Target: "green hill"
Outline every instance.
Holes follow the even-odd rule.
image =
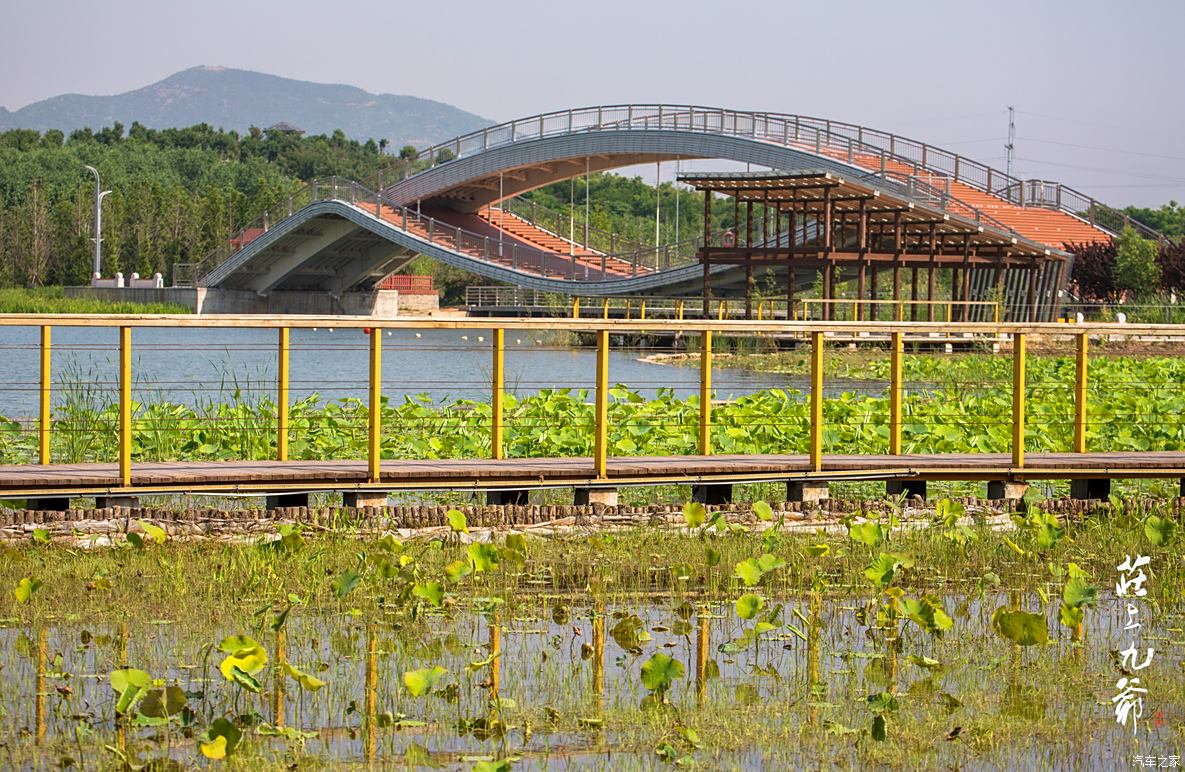
[[[387,139],[394,148],[409,144],[422,147],[489,125],[491,121],[442,102],[410,96],[370,93],[354,86],[315,83],[238,69],[201,66],[184,70],[145,87],[111,96],[60,95],[11,111],[0,107],[0,130],[22,128],[39,130],[57,129],[67,133],[80,128],[98,129],[119,122],[126,126],[137,122],[149,128],[181,128],[203,123],[244,132],[251,126],[265,128],[283,121],[311,134],[330,134],[337,128],[353,139]]]

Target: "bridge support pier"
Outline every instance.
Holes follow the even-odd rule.
[[[386,507],[388,499],[388,492],[384,491],[349,491],[343,492],[343,506],[349,508]]]
[[[486,505],[508,505],[523,506],[529,503],[528,498],[529,490],[523,489],[509,489],[505,490],[490,490],[485,492]]]
[[[987,498],[992,499],[1004,499],[1010,501],[1019,501],[1023,499],[1029,487],[1027,482],[1012,480],[994,480],[988,482]]]
[[[895,497],[903,495],[908,498],[920,497],[923,500],[927,498],[927,483],[925,480],[895,479],[886,482],[886,495]]]
[[[310,502],[310,497],[308,493],[286,493],[266,496],[265,503],[266,509],[271,510],[281,508],[304,507],[308,507]]]
[[[121,507],[123,508],[134,509],[139,507],[139,497],[127,495],[112,495],[110,496],[100,496],[96,497],[96,509],[103,509]]]
[[[824,500],[829,498],[829,486],[828,482],[792,480],[787,482],[786,493],[787,501],[793,502],[810,503]]]
[[[574,504],[578,506],[588,506],[596,504],[600,504],[606,506],[618,506],[618,490],[615,488],[576,488],[574,492]]]
[[[1071,479],[1070,495],[1072,499],[1085,500],[1104,500],[1109,497],[1111,489],[1111,480],[1106,478]]]
[[[731,503],[732,497],[732,484],[701,484],[692,486],[692,500],[707,505],[721,505]]]

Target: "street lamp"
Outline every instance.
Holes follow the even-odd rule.
[[[104,197],[108,195],[113,191],[101,191],[99,172],[95,167],[87,165],[86,167],[95,177],[94,236],[93,279],[101,279],[101,204]]]

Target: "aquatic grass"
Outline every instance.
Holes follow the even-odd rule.
[[[468,525],[454,515],[450,537],[424,542],[284,528],[267,544],[153,541],[139,547],[78,550],[37,542],[3,549],[0,586],[33,576],[42,585],[29,601],[7,612],[0,637],[12,644],[0,709],[34,727],[34,691],[45,694],[46,744],[4,722],[0,730],[11,765],[68,755],[83,767],[114,763],[110,745],[134,764],[169,754],[183,764],[224,751],[229,763],[257,769],[301,764],[434,762],[465,767],[509,761],[518,769],[569,760],[600,767],[650,769],[676,761],[714,767],[853,765],[1025,766],[1031,754],[1074,766],[1119,759],[1150,741],[1170,741],[1162,728],[1142,738],[1116,726],[1098,701],[1117,676],[1109,650],[1123,620],[1105,584],[1121,555],[1142,551],[1155,561],[1145,620],[1165,654],[1147,675],[1158,707],[1168,716],[1185,704],[1185,684],[1172,676],[1181,655],[1183,566],[1173,558],[1177,533],[1156,545],[1148,534],[1149,516],[1174,519],[1169,507],[1051,523],[1034,512],[1020,514],[1011,532],[964,520],[947,504],[934,528],[917,528],[886,514],[869,530],[855,517],[840,531],[801,535],[787,530],[772,512],[762,526],[721,520],[690,507],[687,526],[541,540],[515,536],[467,545],[460,539]],[[1057,622],[1071,563],[1104,587],[1079,639]],[[173,686],[187,701],[174,712],[133,692],[122,720],[114,712],[127,688],[111,689],[108,674],[128,667],[159,677],[164,704]],[[1017,648],[991,622],[1000,606],[1042,615],[1050,644]],[[885,554],[899,556],[893,578],[870,582],[867,567]],[[761,568],[751,587],[732,568],[751,559]],[[951,516],[975,536],[964,541],[944,537]],[[760,595],[765,605],[750,614],[745,594]],[[433,582],[441,594],[414,592]],[[459,560],[472,570],[448,572]]]

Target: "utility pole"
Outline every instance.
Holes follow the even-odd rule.
[[[1007,165],[1006,169],[1007,175],[1011,178],[1013,174],[1014,146],[1015,142],[1015,123],[1014,119],[1015,109],[1011,104],[1008,108],[1009,118],[1007,143],[1005,146],[1007,153]]]
[[[93,275],[94,280],[101,278],[101,200],[113,191],[101,191],[101,185],[99,173],[95,167],[87,165],[86,168],[93,174],[95,181],[94,226],[94,232]]]

